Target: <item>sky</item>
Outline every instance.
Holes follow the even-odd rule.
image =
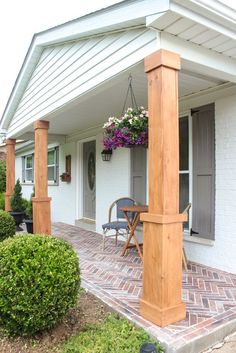
[[[42,0],[38,1],[30,0],[8,0],[2,2],[0,10],[0,41],[1,45],[0,64],[0,120],[4,110],[27,51],[30,45],[34,33],[40,32],[49,28],[71,20],[121,1],[122,0]],[[220,0],[223,2],[236,9],[236,0]]]
[[[112,5],[121,1],[121,0],[43,0],[38,1],[30,0],[9,0],[2,1],[0,9],[0,42],[1,46],[0,61],[0,120],[20,69],[34,34],[55,26],[69,21],[102,8]]]

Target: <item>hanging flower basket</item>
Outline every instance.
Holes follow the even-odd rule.
[[[148,113],[142,106],[135,108],[128,108],[124,115],[120,118],[110,117],[103,127],[104,131],[103,145],[105,150],[110,150],[115,149],[121,147],[125,147],[129,148],[139,146],[147,147],[148,143]]]

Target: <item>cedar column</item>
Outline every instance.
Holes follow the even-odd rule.
[[[5,208],[6,212],[11,210],[10,203],[10,199],[13,193],[15,182],[15,146],[16,140],[14,139],[7,139],[6,142],[6,154],[7,152],[6,161],[6,184],[5,203]]]
[[[142,316],[162,327],[185,318],[186,310],[181,298],[182,286],[182,222],[187,218],[179,213],[179,145],[178,122],[178,71],[180,67],[180,55],[164,50],[160,50],[145,58],[145,70],[148,75],[148,100],[149,122],[149,212],[140,216],[144,224],[143,291],[140,309]]]
[[[39,120],[34,123],[35,137],[35,146],[34,169],[35,191],[35,196],[33,199],[33,225],[34,233],[45,234],[51,235],[51,227],[50,204],[51,198],[48,197],[48,136],[49,122]]]

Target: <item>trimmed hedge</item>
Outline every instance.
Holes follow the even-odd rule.
[[[52,327],[73,307],[76,302],[80,285],[80,274],[78,260],[77,256],[72,247],[64,241],[51,236],[26,234],[22,235],[17,234],[14,238],[7,239],[0,244],[0,322],[10,334],[31,336],[38,332]]]
[[[14,234],[15,236],[16,229],[15,222],[13,218],[8,212],[1,210],[0,211],[0,242],[9,237],[12,237]]]

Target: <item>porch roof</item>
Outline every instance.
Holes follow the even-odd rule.
[[[75,106],[75,100],[86,101],[89,95],[94,96],[93,88],[96,88],[96,94],[99,93],[98,86],[103,85],[102,92],[110,89],[109,80],[113,78],[113,86],[121,84],[121,79],[128,75],[125,69],[137,66],[143,58],[151,52],[160,48],[172,50],[181,54],[183,67],[182,76],[182,96],[197,92],[207,88],[223,84],[228,81],[236,83],[236,11],[219,2],[203,0],[199,1],[161,0],[128,0],[67,23],[34,35],[33,39],[7,105],[0,124],[0,129],[8,130],[8,137],[18,137],[31,129],[33,121],[40,119],[51,119],[66,110],[71,109]],[[138,55],[133,55],[132,61],[124,61],[124,65],[109,74],[102,77],[99,82],[93,82],[82,90],[64,99],[58,99],[57,103],[39,111],[31,110],[25,118],[24,124],[20,123],[17,128],[8,129],[14,119],[18,108],[30,83],[34,73],[47,48],[52,49],[76,41],[84,41],[99,36],[105,36],[122,31],[140,30],[144,31],[151,28],[156,31],[148,30],[147,38],[140,47],[138,52],[144,51]],[[195,89],[188,86],[188,91],[183,92],[186,81],[190,85],[195,80]],[[138,53],[135,46],[133,53]],[[146,82],[144,77],[139,81]],[[121,106],[119,100],[117,106]],[[87,120],[86,114],[83,119]]]

